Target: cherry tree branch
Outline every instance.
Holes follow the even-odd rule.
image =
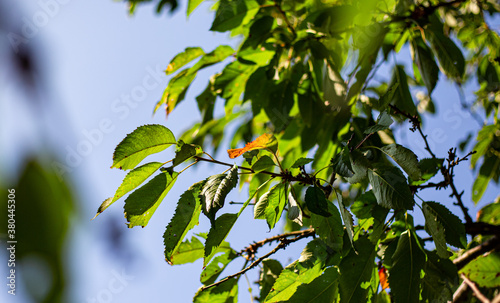
[[[500,238],[497,236],[493,236],[493,237],[477,246],[467,251],[463,254],[457,258],[452,261],[456,266],[459,271],[461,269],[471,261],[477,257],[481,255],[494,249],[500,249]]]
[[[484,303],[490,303],[490,300],[485,296],[481,293],[476,284],[469,279],[463,274],[461,274],[461,277],[468,286],[469,287],[470,287],[477,299]]]
[[[314,230],[312,229],[302,231],[303,233],[298,235],[294,238],[290,239],[283,238],[279,239],[280,243],[272,250],[266,254],[254,261],[249,266],[234,274],[230,275],[219,281],[206,286],[201,287],[199,291],[203,291],[221,284],[231,279],[239,276],[258,265],[264,260],[278,251],[284,248],[291,243],[295,242],[306,237],[308,237],[314,234]],[[310,232],[304,232],[308,230]]]

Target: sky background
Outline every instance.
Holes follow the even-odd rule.
[[[170,79],[162,73],[172,57],[188,46],[201,46],[207,53],[220,44],[237,45],[238,39],[229,40],[227,35],[208,32],[214,14],[209,9],[211,2],[205,2],[186,20],[184,0],[174,15],[155,15],[153,5],[141,6],[133,17],[128,16],[125,3],[109,1],[46,0],[32,1],[2,0],[2,7],[9,7],[12,12],[9,18],[35,30],[27,42],[35,47],[40,64],[40,81],[44,86],[35,96],[21,89],[8,67],[0,71],[0,163],[5,181],[12,182],[20,171],[24,157],[30,153],[51,149],[70,170],[62,176],[71,182],[78,197],[79,205],[67,243],[67,269],[71,279],[67,302],[189,302],[200,285],[201,260],[192,264],[171,267],[164,260],[162,235],[174,211],[179,195],[192,184],[225,169],[202,164],[182,175],[155,214],[146,228],[127,229],[123,215],[123,200],[118,201],[95,220],[90,221],[102,201],[113,194],[125,175],[123,171],[111,169],[113,149],[122,139],[140,125],[155,123],[166,125],[177,136],[200,118],[194,99],[205,87],[209,76],[220,69],[220,64],[199,73],[186,98],[167,120],[162,110],[153,116],[151,112]],[[461,110],[457,91],[443,77],[432,95],[440,115],[424,120],[424,130],[435,153],[442,157],[471,131],[477,131],[478,125],[467,112]],[[279,227],[270,233],[264,220],[253,221],[251,207],[238,222],[227,239],[237,251],[253,241],[261,240],[279,232]],[[464,201],[470,201],[473,179],[468,164],[464,162],[456,170],[457,188],[465,190]],[[419,158],[428,157],[418,134],[405,131],[397,134],[401,144],[413,149]],[[419,194],[422,198],[440,202],[456,211],[447,191],[424,190]],[[284,262],[295,261],[307,241],[302,241],[275,255]],[[0,291],[0,302],[28,302],[19,283],[16,299]],[[248,285],[244,277],[240,282],[240,302],[249,302]],[[494,199],[499,189],[490,185],[479,206]],[[120,291],[110,292],[110,283],[119,276],[124,277]],[[208,231],[209,222],[202,216],[195,232]],[[407,63],[410,57],[407,47],[397,57],[399,63]],[[169,159],[173,153],[172,148],[158,156],[152,156],[150,160]],[[237,272],[243,263],[238,259],[225,273]],[[379,78],[389,80],[391,72],[383,65]],[[244,201],[245,197],[233,191],[227,200]],[[216,158],[231,163],[222,146]],[[37,27],[34,23],[40,14],[51,15]],[[257,269],[249,274],[249,282],[257,281]],[[2,50],[10,44],[2,32]],[[240,207],[227,205],[225,211],[236,212]],[[1,261],[0,270],[6,272],[5,262]],[[42,121],[46,129],[40,130],[38,121]],[[475,87],[471,85],[465,89],[469,94]],[[32,106],[35,98],[42,106]],[[469,213],[475,217],[478,207]],[[257,285],[251,284],[254,289],[257,295]],[[417,209],[415,217],[421,217]]]

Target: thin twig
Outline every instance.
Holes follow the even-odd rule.
[[[246,247],[236,254],[239,255],[243,255],[246,251],[247,255],[246,259],[254,259],[254,255],[258,249],[268,243],[271,243],[275,241],[280,241],[292,236],[299,236],[304,235],[309,236],[314,235],[315,232],[313,228],[310,228],[310,229],[295,231],[287,233],[281,234],[271,237],[265,239],[254,243]]]
[[[477,299],[484,303],[490,303],[490,301],[487,297],[482,294],[475,283],[470,280],[463,274],[461,274],[461,277],[464,281],[472,290]]]
[[[294,40],[297,36],[296,32],[291,23],[287,17],[285,12],[282,8],[280,4],[276,3],[275,2],[275,7],[276,7],[283,17],[287,26],[291,32],[293,36]]]
[[[247,267],[240,271],[234,274],[230,275],[223,279],[219,281],[209,285],[201,287],[200,290],[201,291],[214,287],[223,283],[231,279],[241,275],[259,264],[265,259],[267,258],[281,249],[286,247],[289,244],[296,241],[309,236],[309,234],[305,234],[307,235],[299,235],[292,239],[281,239],[279,244],[272,250],[268,253],[256,260]]]
[[[454,293],[453,296],[453,303],[457,302],[461,302],[463,299],[467,294],[468,285],[467,284],[464,280]]]
[[[461,269],[471,261],[477,257],[485,253],[494,249],[500,249],[500,242],[498,236],[493,236],[493,237],[477,246],[467,251],[463,254],[457,258],[452,261],[456,266],[459,271]]]

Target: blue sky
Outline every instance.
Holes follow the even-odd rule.
[[[146,228],[127,229],[123,215],[123,201],[119,201],[95,220],[90,221],[100,203],[113,194],[125,175],[123,171],[110,169],[114,147],[129,133],[140,125],[157,123],[165,125],[178,135],[200,118],[193,98],[205,87],[208,76],[221,68],[217,66],[200,73],[185,100],[166,121],[163,111],[153,116],[152,111],[169,79],[162,73],[173,56],[188,46],[200,46],[208,52],[223,42],[235,46],[236,40],[228,40],[227,36],[208,31],[214,14],[209,11],[210,2],[203,4],[186,20],[184,6],[173,16],[156,16],[153,6],[140,7],[134,17],[129,16],[123,3],[108,1],[45,0],[31,1],[4,0],[19,9],[12,14],[26,26],[39,22],[40,26],[34,26],[36,33],[26,42],[36,45],[42,64],[43,82],[46,88],[39,98],[45,105],[42,113],[33,111],[26,103],[14,101],[27,96],[1,72],[0,109],[5,120],[0,121],[0,166],[14,176],[24,153],[50,145],[59,156],[61,163],[70,168],[65,176],[71,179],[80,201],[79,211],[67,246],[69,252],[67,260],[72,277],[71,302],[118,302],[189,302],[200,285],[198,278],[202,266],[201,262],[179,267],[169,266],[163,259],[163,232],[173,213],[179,195],[190,185],[224,169],[202,165],[197,169],[181,176]],[[478,129],[476,122],[460,109],[457,91],[442,78],[433,94],[438,108],[444,116],[427,119],[424,125],[434,152],[442,157],[470,130]],[[237,251],[254,240],[260,240],[278,232],[268,233],[265,221],[252,221],[250,208],[229,236],[228,240]],[[464,200],[469,202],[473,180],[467,162],[457,168],[457,188],[465,191]],[[414,149],[419,158],[426,157],[420,137],[415,133],[406,132],[400,135],[402,144]],[[438,201],[450,207],[452,202],[445,190],[438,192],[428,190],[420,194],[421,198]],[[120,255],[110,245],[110,226],[117,226],[124,233]],[[286,263],[297,259],[305,241],[276,255]],[[41,115],[49,131],[49,138],[40,138],[34,122],[34,115]],[[241,302],[249,302],[246,280],[241,278],[240,291]],[[0,291],[1,302],[26,302],[21,294],[14,300]],[[490,186],[482,201],[494,200],[498,189]],[[208,230],[210,224],[203,218],[195,231],[200,232]],[[228,272],[235,272],[243,265],[240,261],[228,268]],[[244,198],[232,192],[228,199],[240,201]],[[44,12],[48,15],[46,22],[34,19]],[[57,3],[48,11],[44,10],[42,3]],[[251,283],[257,279],[256,270],[248,276]],[[230,161],[224,153],[219,153],[220,160]],[[171,150],[159,156],[164,159],[172,154]],[[410,57],[406,49],[398,58]],[[229,206],[227,211],[238,210],[238,206]]]

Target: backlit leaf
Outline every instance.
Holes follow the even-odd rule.
[[[269,229],[273,229],[275,225],[280,219],[287,200],[287,186],[283,183],[281,183],[276,185],[263,195],[260,198],[254,207],[254,219],[266,219]]]
[[[278,143],[274,135],[268,134],[263,134],[253,141],[246,144],[245,148],[231,149],[227,150],[228,154],[230,158],[235,158],[239,156],[248,151],[262,149],[268,149],[271,153],[276,153],[278,145]]]
[[[291,298],[285,302],[292,303],[305,303],[328,302],[334,302],[337,296],[338,292],[338,285],[339,273],[336,267],[329,267],[318,277],[308,284],[304,284],[299,286],[296,291]]]
[[[256,14],[260,7],[258,2],[253,0],[248,1],[234,0],[221,0],[218,7],[215,18],[210,29],[212,31],[224,32],[232,29],[240,25],[246,17],[251,18]]]
[[[188,231],[198,224],[199,216],[201,212],[201,203],[199,194],[205,181],[203,181],[195,184],[182,194],[178,202],[175,213],[170,222],[167,226],[163,236],[165,249],[165,257],[167,262],[172,265],[176,263],[172,257],[181,244]]]
[[[126,170],[134,168],[138,164],[147,156],[162,151],[171,145],[177,143],[173,134],[168,128],[161,125],[154,124],[141,126],[128,135],[119,143],[114,152],[113,157],[113,165],[110,167]]]
[[[460,272],[465,274],[469,279],[476,283],[481,287],[500,287],[500,252],[491,252],[491,253],[480,256],[473,260],[464,267]]]
[[[206,266],[217,252],[218,252],[219,248],[225,239],[232,228],[239,215],[235,214],[226,213],[217,218],[210,228],[205,245],[204,257],[204,261],[203,265]]]
[[[269,156],[265,155],[261,157],[252,165],[252,170],[254,170],[256,172],[266,170],[275,166],[277,166],[276,165],[272,159]]]
[[[464,224],[461,221],[457,216],[451,213],[449,209],[442,205],[438,203],[434,202],[425,202],[426,211],[433,214],[437,221],[441,223],[444,228],[446,240],[449,244],[459,248],[465,248],[467,243]]]
[[[136,226],[140,226],[145,227],[159,205],[171,188],[177,179],[178,173],[165,171],[159,174],[146,184],[135,191],[126,198],[124,208],[125,216],[127,219],[129,228]]]
[[[197,145],[189,144],[184,143],[181,139],[177,143],[178,148],[177,148],[175,157],[173,160],[173,167],[174,167],[190,159],[195,156],[198,156],[204,153],[202,149],[201,146]]]
[[[326,244],[336,251],[340,251],[342,249],[343,241],[343,236],[344,230],[340,214],[338,209],[333,203],[329,202],[328,205],[328,212],[333,215],[327,217],[315,214],[311,214],[311,224],[319,238],[323,240]]]
[[[323,272],[322,268],[324,267],[326,260],[328,256],[325,245],[321,240],[316,239],[308,243],[301,255],[300,259],[287,266],[280,274],[266,298],[264,302],[270,302],[268,303],[287,301],[295,292],[300,285],[310,283]]]
[[[168,75],[174,72],[188,63],[194,60],[204,54],[204,51],[199,47],[187,47],[184,51],[184,52],[178,54],[172,59],[167,67],[166,72],[167,76]]]

